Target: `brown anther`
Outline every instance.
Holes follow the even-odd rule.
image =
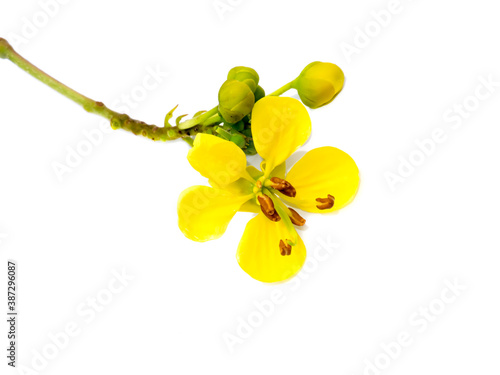
[[[264,194],[262,194],[257,197],[262,211],[267,218],[274,222],[281,220],[281,218],[277,212],[275,210],[274,205],[272,199],[268,196]]]
[[[274,222],[277,222],[281,220],[281,218],[279,214],[275,211],[272,215],[268,215],[265,213],[264,213],[268,219],[269,219]]]
[[[303,226],[306,222],[306,220],[297,213],[294,209],[290,208],[288,208],[291,214],[290,216],[291,222],[295,225],[299,226]]]
[[[273,215],[275,211],[274,204],[271,198],[265,194],[261,194],[257,197],[262,210],[266,215]]]
[[[333,207],[334,205],[335,199],[332,195],[328,194],[327,197],[328,198],[316,198],[316,201],[322,204],[315,205],[317,208],[321,210],[329,209]]]
[[[290,197],[294,198],[296,195],[296,191],[294,187],[292,186],[290,186],[290,187],[280,192],[289,197]]]
[[[270,186],[275,189],[279,191],[285,195],[291,197],[295,197],[296,195],[296,191],[294,187],[287,181],[283,179],[276,177],[272,177],[270,180]]]
[[[290,183],[283,179],[276,177],[272,177],[270,180],[271,184],[271,187],[275,189],[280,191],[285,189],[292,185],[290,185]]]
[[[282,240],[280,240],[279,246],[280,250],[280,254],[283,256],[287,256],[291,255],[292,246],[290,244],[286,243]]]

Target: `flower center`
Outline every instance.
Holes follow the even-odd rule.
[[[278,222],[283,219],[285,225],[290,236],[287,238],[280,239],[279,246],[279,251],[282,256],[287,256],[291,255],[292,249],[297,243],[297,234],[293,225],[300,226],[305,225],[306,220],[302,217],[293,209],[286,206],[274,193],[279,192],[291,198],[296,197],[296,189],[287,181],[277,177],[273,177],[269,179],[262,177],[256,181],[253,190],[261,209],[264,215],[270,220],[274,222]]]
[[[296,190],[292,184],[284,179],[277,177],[269,177],[265,174],[256,180],[252,178],[253,184],[253,193],[262,212],[268,219],[275,223],[283,220],[289,236],[285,238],[280,239],[279,246],[279,251],[282,256],[287,256],[291,255],[292,249],[298,242],[298,236],[294,226],[301,226],[305,225],[306,221],[298,212],[284,204],[277,195],[278,192],[288,197],[295,198],[297,194]],[[315,199],[318,204],[315,206],[320,210],[327,210],[333,208],[335,201],[335,197],[327,193],[326,197],[319,197]]]

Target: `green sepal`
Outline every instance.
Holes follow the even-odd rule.
[[[174,111],[178,108],[178,105],[176,105],[173,109],[166,114],[164,121],[164,126],[167,127],[172,127],[172,126],[169,122],[169,121],[173,116]]]
[[[176,118],[176,126],[179,126],[180,123],[183,118],[187,116],[187,114],[183,114],[185,115],[181,115]]]
[[[203,110],[196,112],[193,117],[194,118],[195,118],[202,114],[207,112],[206,110]]]

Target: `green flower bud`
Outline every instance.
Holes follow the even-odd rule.
[[[231,136],[230,141],[236,144],[238,147],[243,148],[246,146],[246,142],[244,136],[240,134],[236,134]]]
[[[336,65],[331,63],[313,62],[305,67],[297,79],[293,80],[292,87],[297,90],[302,101],[305,105],[311,108],[318,108],[330,103],[342,89],[344,82],[344,74],[340,68]]]
[[[249,86],[242,82],[235,80],[227,80],[221,87],[219,91],[219,103],[218,110],[226,122],[233,124],[241,120],[252,111],[255,101],[255,96]]]
[[[255,70],[251,68],[239,66],[233,68],[229,71],[227,79],[230,80],[236,80],[244,83],[248,85],[253,93],[256,90],[259,82],[259,76]]]
[[[240,132],[244,129],[245,125],[243,121],[241,120],[234,124],[231,124],[231,128],[236,131],[239,132]]]
[[[264,89],[260,86],[257,86],[257,87],[254,93],[255,97],[255,102],[256,102],[266,96]]]

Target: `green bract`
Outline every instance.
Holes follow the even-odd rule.
[[[219,112],[226,122],[233,124],[241,120],[252,111],[255,101],[255,97],[253,92],[247,84],[233,79],[229,79],[221,87],[219,91],[219,104],[218,108]]]
[[[318,108],[330,103],[342,89],[344,82],[344,74],[340,68],[336,65],[331,63],[313,62],[305,67],[297,79],[292,82],[292,87],[297,90],[301,100],[305,105],[311,108]]]

